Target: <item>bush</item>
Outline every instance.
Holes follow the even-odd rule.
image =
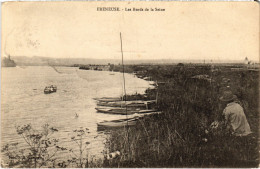
[[[54,138],[49,137],[53,132],[57,132],[58,130],[52,127],[51,127],[47,124],[42,127],[42,131],[40,131],[34,130],[30,124],[26,124],[28,125],[20,126],[16,127],[17,134],[21,136],[25,142],[26,144],[26,148],[20,149],[22,148],[18,147],[20,143],[7,144],[2,148],[2,152],[8,157],[7,164],[8,165],[4,167],[25,167],[27,168],[32,167],[36,168],[45,166],[53,167],[55,164],[56,160],[55,156],[58,151],[63,151],[67,149],[59,146],[58,145],[59,140]]]

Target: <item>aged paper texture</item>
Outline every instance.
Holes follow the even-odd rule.
[[[1,64],[1,166],[5,168],[55,168],[146,167],[259,167],[258,151],[259,107],[259,5],[255,2],[96,2],[56,2],[2,2]]]

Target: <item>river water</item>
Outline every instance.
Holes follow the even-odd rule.
[[[122,73],[116,72],[97,71],[85,70],[80,70],[74,67],[62,67],[34,66],[22,67],[2,68],[1,97],[1,144],[20,142],[21,146],[25,146],[23,139],[16,133],[15,126],[30,124],[36,129],[40,129],[44,124],[48,124],[53,127],[59,129],[53,136],[59,139],[62,146],[73,149],[77,149],[77,145],[71,141],[72,131],[81,128],[89,128],[89,133],[85,139],[90,143],[88,146],[88,154],[94,157],[102,157],[102,152],[104,149],[104,144],[106,137],[105,133],[97,131],[97,123],[107,120],[126,118],[122,115],[112,115],[97,113],[95,109],[96,101],[92,98],[101,97],[118,97],[122,95],[123,91],[123,77]],[[152,87],[150,82],[140,79],[131,74],[125,74],[126,84],[126,90],[127,94],[139,93],[143,93],[147,88]],[[47,94],[43,93],[44,88],[49,85],[57,85],[57,93]],[[78,118],[74,116],[77,112]],[[62,155],[66,156],[66,153]]]

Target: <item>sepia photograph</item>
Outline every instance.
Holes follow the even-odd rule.
[[[256,168],[260,167],[259,160],[259,39],[259,4],[255,2],[205,2],[151,1],[147,2],[127,1],[62,1],[30,2],[14,1],[1,3],[1,156],[1,168]]]

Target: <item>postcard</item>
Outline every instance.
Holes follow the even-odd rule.
[[[44,2],[2,2],[1,68],[1,167],[6,168],[140,168],[187,168],[259,167],[259,55],[259,4],[255,2],[166,2],[154,1],[144,2],[128,1],[124,2],[114,1],[48,1]]]

